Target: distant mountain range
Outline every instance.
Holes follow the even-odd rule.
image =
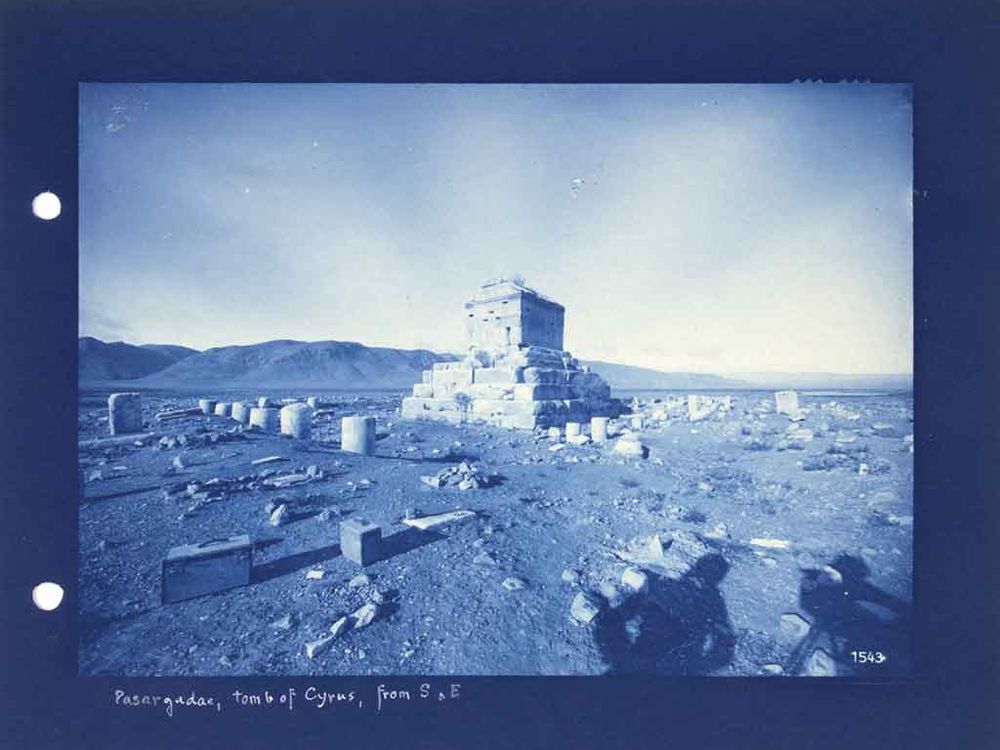
[[[81,337],[78,342],[78,381],[83,382],[103,382],[138,379],[163,370],[184,358],[198,353],[196,350],[181,346],[152,344],[138,346],[120,342],[107,343],[93,337]]]
[[[105,385],[126,381],[132,387],[165,388],[196,387],[255,387],[337,389],[405,389],[421,381],[421,372],[436,362],[456,360],[456,355],[428,351],[370,347],[355,342],[278,340],[249,345],[218,347],[202,351],[171,345],[134,345],[122,342],[107,343],[91,337],[79,338],[79,384],[87,386]],[[864,376],[753,374],[736,379],[710,374],[674,373],[598,361],[584,361],[618,391],[653,390],[745,389],[749,388],[904,389],[910,387],[906,376]]]

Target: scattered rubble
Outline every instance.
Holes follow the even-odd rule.
[[[437,474],[430,476],[420,476],[421,482],[433,488],[456,487],[460,490],[478,489],[489,487],[496,483],[498,478],[496,475],[483,475],[476,465],[463,462],[455,466],[441,470]]]

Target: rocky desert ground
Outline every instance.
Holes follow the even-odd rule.
[[[729,405],[692,422],[683,392],[638,393],[630,414],[611,422],[608,442],[566,441],[565,434],[400,420],[398,393],[190,393],[143,391],[143,432],[109,439],[107,390],[81,391],[79,429],[82,493],[79,510],[81,640],[79,670],[84,675],[590,675],[628,673],[741,676],[817,675],[904,676],[908,673],[913,511],[912,398],[911,394],[801,393],[797,420],[776,412],[773,392],[730,392]],[[252,579],[248,585],[176,603],[161,604],[161,562],[172,547],[242,534],[253,540]],[[246,428],[228,417],[184,414],[158,420],[156,415],[196,407],[196,396],[234,400],[319,398],[309,440]],[[381,526],[382,558],[364,568],[340,554],[340,523],[358,516]],[[379,434],[374,457],[340,449],[340,418],[353,415],[375,415]]]

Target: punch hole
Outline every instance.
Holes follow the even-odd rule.
[[[44,611],[53,611],[59,607],[64,597],[64,589],[59,585],[52,582],[42,582],[34,587],[32,594],[32,598],[35,606]]]
[[[61,201],[57,195],[49,191],[45,191],[36,195],[32,201],[32,212],[38,218],[44,220],[51,220],[57,218],[61,212]]]

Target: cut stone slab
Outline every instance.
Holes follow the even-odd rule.
[[[277,462],[285,461],[290,460],[284,457],[275,455],[273,456],[264,457],[251,461],[251,465],[262,465]]]
[[[749,545],[766,549],[786,550],[790,548],[790,542],[786,540],[767,538],[753,538],[749,540]]]
[[[476,514],[474,511],[464,510],[454,510],[446,513],[416,518],[408,518],[401,521],[406,525],[421,530],[427,530],[441,527],[446,525],[463,522],[475,518]]]
[[[141,405],[141,394],[133,392],[128,393],[115,393],[110,395],[108,401],[109,418],[108,419],[110,434],[115,435],[131,434],[141,432],[142,428]]]

